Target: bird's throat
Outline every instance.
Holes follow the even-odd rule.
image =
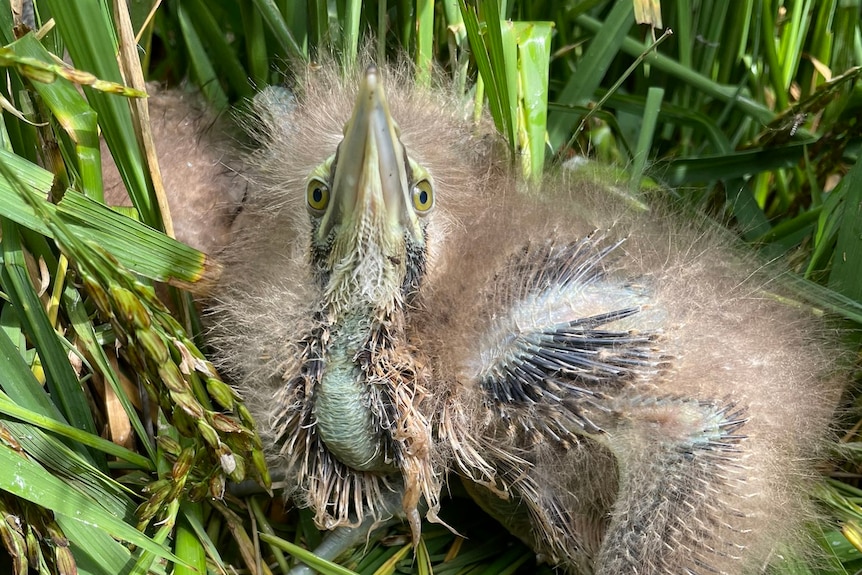
[[[369,366],[362,366],[363,357],[368,359],[367,347],[373,329],[365,315],[349,314],[333,326],[324,354],[324,370],[315,388],[314,412],[317,431],[329,451],[344,464],[355,469],[365,471],[391,471],[395,468],[387,449],[387,437],[381,428],[380,413],[385,410],[385,405],[379,405],[386,394],[372,388],[367,375]]]

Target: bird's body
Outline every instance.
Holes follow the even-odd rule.
[[[248,158],[249,197],[237,222],[235,238],[219,256],[226,267],[211,306],[212,338],[220,363],[241,389],[271,447],[271,466],[284,472],[289,494],[326,529],[403,514],[417,535],[420,513],[435,520],[445,483],[460,475],[478,502],[545,558],[573,573],[740,573],[757,571],[777,545],[798,529],[812,452],[826,429],[838,392],[821,338],[824,327],[807,312],[780,300],[757,265],[705,221],[685,222],[665,208],[634,209],[603,185],[572,173],[549,177],[538,192],[524,192],[496,152],[496,139],[463,119],[457,101],[442,90],[416,90],[403,73],[368,71],[357,98],[356,83],[323,71],[310,72],[294,103],[270,90],[257,99],[254,129],[262,147]],[[382,121],[387,102],[401,131]],[[350,185],[361,189],[356,197],[341,199]],[[363,168],[346,159],[350,153],[364,158]]]

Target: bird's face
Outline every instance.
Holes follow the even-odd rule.
[[[316,274],[329,302],[337,307],[368,305],[377,309],[388,308],[407,297],[417,289],[425,267],[427,218],[435,206],[434,188],[429,174],[410,158],[399,137],[399,128],[391,116],[379,73],[375,67],[369,67],[363,77],[350,120],[345,124],[344,137],[335,154],[311,173],[307,183],[307,205],[312,221],[312,256]]]

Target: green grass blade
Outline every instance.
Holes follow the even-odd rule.
[[[502,553],[482,571],[480,571],[481,575],[511,575],[522,565],[535,559],[529,549],[522,547],[514,547]]]
[[[341,47],[342,59],[342,64],[345,70],[349,73],[355,70],[359,48],[360,22],[361,11],[363,3],[359,0],[343,0],[344,11],[340,19],[342,26]]]
[[[631,170],[630,188],[634,191],[640,188],[642,175],[653,143],[653,138],[655,131],[656,123],[664,94],[664,89],[656,87],[651,87],[648,91],[641,128],[635,152],[635,155]]]
[[[518,51],[517,60],[519,94],[518,117],[519,146],[521,150],[522,168],[525,177],[539,178],[543,171],[545,157],[548,107],[548,72],[553,22],[515,22],[507,25],[513,26]]]
[[[139,459],[133,461],[119,455],[120,458],[150,470],[154,468],[153,461],[156,461],[156,453],[139,415],[120,383],[118,375],[111,365],[106,354],[104,347],[100,345],[92,322],[77,291],[69,288],[64,295],[64,300],[66,313],[78,339],[78,344],[89,356],[104,378],[113,390],[137,435],[139,441],[149,458],[143,458],[146,463]]]
[[[194,25],[211,54],[210,60],[217,63],[220,70],[230,86],[239,98],[249,98],[254,94],[247,75],[234,50],[221,30],[208,6],[201,0],[185,0],[180,8],[186,8],[189,14],[194,14]]]
[[[490,62],[491,78],[484,78],[487,88],[493,82],[499,98],[503,124],[503,132],[512,150],[516,151],[517,133],[517,61],[515,40],[507,30],[504,38],[504,24],[498,4],[498,0],[481,0],[480,5],[481,13],[485,24],[484,45],[489,54]]]
[[[756,120],[767,125],[773,119],[775,115],[768,107],[741,93],[738,87],[722,85],[682,65],[673,59],[661,54],[654,54],[650,59],[650,67],[666,72],[674,78],[723,102],[728,102]],[[648,49],[649,45],[629,37],[624,37],[620,45],[620,50],[630,56],[637,57]],[[594,34],[604,34],[603,23],[586,15],[581,15],[577,20],[580,25]],[[582,66],[578,66],[578,75],[583,73]]]
[[[28,188],[32,190],[42,197],[46,197],[50,191],[54,178],[53,174],[31,162],[5,149],[0,148],[0,159],[16,177],[20,181]],[[7,206],[16,193],[15,189],[6,178],[0,178],[0,206],[8,210],[14,209]],[[13,214],[20,214],[19,217],[32,211],[28,211],[19,207],[17,212],[10,212],[1,214],[12,219]],[[31,221],[36,221],[35,216]]]
[[[186,562],[189,566],[176,566],[172,575],[195,575],[206,572],[206,553],[198,534],[191,525],[186,517],[192,517],[199,522],[201,517],[201,505],[196,503],[188,503],[182,506],[182,512],[177,525],[174,544],[175,554]]]
[[[240,6],[242,13],[244,34],[246,39],[248,75],[252,86],[259,90],[267,84],[269,71],[269,58],[262,15],[250,4],[243,1]]]
[[[305,55],[305,60],[310,55],[316,55],[317,50],[328,36],[329,27],[328,4],[327,0],[308,0],[308,8],[307,13],[308,17],[307,28],[309,40],[309,50]],[[264,9],[260,7],[260,12],[263,13]]]
[[[295,58],[299,61],[304,61],[307,59],[302,50],[293,37],[278,8],[273,0],[253,0],[254,4],[263,18],[276,40],[285,52],[291,57]]]
[[[227,108],[229,101],[220,84],[213,65],[203,46],[197,31],[192,23],[192,19],[189,13],[189,6],[185,3],[181,3],[178,7],[178,18],[180,26],[188,51],[192,72],[206,99],[215,110],[222,110]]]
[[[69,344],[61,344],[60,339],[48,318],[28,274],[20,241],[17,226],[8,220],[2,220],[2,237],[3,259],[2,284],[16,309],[25,331],[35,346],[48,375],[52,395],[58,402],[62,413],[70,424],[89,433],[95,433],[95,424],[85,396],[67,357]]]
[[[430,78],[433,61],[434,17],[434,4],[433,0],[417,0],[416,7],[416,28],[417,28],[415,61],[416,63],[416,82],[420,85],[428,85]]]
[[[265,515],[262,509],[259,501],[260,497],[253,497],[248,500],[248,505],[254,516],[260,531],[271,536],[276,536],[275,532]],[[283,551],[270,543],[269,547],[275,560],[282,572],[286,573],[289,569]]]
[[[832,269],[829,279],[829,286],[844,295],[858,301],[862,301],[862,161],[857,160],[853,167],[841,183],[846,191],[835,253]]]
[[[13,42],[15,38],[13,32],[14,22],[10,2],[4,2],[3,5],[4,9],[0,10],[0,39],[4,45]],[[5,9],[8,5],[10,9]]]
[[[123,460],[147,470],[152,470],[154,466],[149,459],[121,446],[102,438],[97,435],[85,432],[77,428],[22,407],[13,402],[8,395],[0,392],[0,413],[7,415],[45,430],[49,431]]]
[[[843,186],[839,186],[825,197],[818,219],[816,231],[813,237],[814,241],[814,249],[809,256],[810,260],[803,277],[811,278],[814,274],[827,268],[837,242],[837,235],[840,229],[841,216],[847,189]]]
[[[862,302],[850,298],[838,292],[793,274],[786,274],[785,278],[789,286],[795,288],[800,297],[826,311],[856,323],[862,325]]]
[[[89,72],[102,79],[118,83],[123,83],[116,58],[117,50],[116,39],[105,3],[98,0],[39,0],[39,4],[44,4],[49,7],[62,37],[76,66]],[[146,224],[157,229],[162,229],[161,218],[153,189],[133,127],[130,108],[125,99],[84,87],[88,103],[97,111],[100,127],[120,173],[127,187],[131,199]]]
[[[486,91],[489,109],[497,129],[506,136],[510,146],[514,146],[514,140],[508,115],[508,105],[504,105],[503,96],[495,78],[492,66],[490,51],[486,46],[485,36],[488,32],[482,33],[478,15],[475,9],[467,5],[464,0],[460,0],[460,6],[468,40]]]
[[[811,142],[797,144],[793,144],[780,148],[753,150],[718,156],[704,156],[671,160],[664,166],[656,166],[652,172],[654,176],[662,178],[671,188],[694,183],[701,183],[738,177],[742,177],[770,170],[793,167],[804,154],[804,150]]]
[[[779,61],[779,56],[774,35],[775,22],[774,15],[777,11],[777,5],[771,0],[764,0],[764,8],[761,13],[762,32],[765,40],[764,44],[766,59],[766,63],[776,100],[776,106],[779,110],[788,107],[788,97],[786,93],[786,89],[783,85],[782,65]]]
[[[354,571],[318,557],[309,551],[284,539],[263,533],[258,534],[262,541],[273,545],[292,555],[307,565],[324,575],[357,575]]]
[[[18,405],[41,416],[66,424],[67,421],[44,389],[39,384],[28,367],[18,349],[10,338],[8,329],[0,330],[0,373],[5,374],[0,380],[0,387]],[[20,344],[24,344],[24,334],[20,333]],[[4,306],[4,315],[12,308]],[[4,316],[4,324],[9,320]]]
[[[202,518],[202,514],[197,512],[189,512],[185,507],[181,509],[183,519],[194,532],[197,538],[197,542],[202,546],[208,556],[218,565],[224,567],[224,562],[218,548],[203,525]],[[282,570],[286,573],[286,568]]]
[[[155,280],[182,284],[197,282],[208,273],[207,268],[212,265],[204,254],[76,192],[69,190],[57,206],[44,201],[49,173],[10,153],[0,150],[0,162],[6,162],[10,169],[32,189],[38,190],[39,201],[44,203],[46,209],[59,215],[78,237],[96,241],[129,268],[140,274]],[[31,206],[21,199],[5,178],[0,177],[0,216],[5,217],[39,233],[51,237],[51,232],[47,226],[34,212]]]
[[[594,38],[578,63],[576,72],[571,76],[555,101],[568,105],[585,105],[591,98],[604,77],[613,58],[618,54],[633,23],[633,6],[630,0],[618,0],[603,24],[595,21]],[[548,120],[548,137],[553,150],[558,151],[568,140],[571,132],[577,124],[578,118],[570,114],[563,115],[551,113]]]
[[[49,83],[34,81],[32,85],[75,144],[78,166],[81,174],[80,191],[99,200],[103,198],[100,148],[96,114],[85,101],[72,83],[63,78],[57,78]],[[52,55],[42,47],[32,34],[28,34],[9,47],[22,56],[53,64]]]
[[[690,108],[663,101],[657,121],[662,126],[673,125],[691,127],[702,135],[701,146],[705,148],[700,152],[708,155],[711,151],[719,156],[733,152],[733,147],[727,137],[715,124],[714,119],[703,113]],[[643,113],[646,102],[645,97],[616,93],[609,96],[605,101],[605,107],[639,116]],[[711,146],[714,150],[709,150],[706,146]],[[582,113],[589,111],[584,108]]]
[[[57,207],[62,222],[68,222],[79,237],[85,237],[96,242],[110,252],[133,271],[159,281],[197,282],[206,274],[209,263],[206,255],[159,232],[149,229],[140,223],[125,217],[80,194],[68,191]]]
[[[133,563],[133,556],[125,546],[111,537],[108,533],[85,522],[67,516],[59,515],[55,519],[67,536],[80,573],[84,574],[89,573],[93,575],[127,575],[131,570]]]
[[[0,444],[0,467],[8,471],[0,475],[0,489],[49,509],[58,515],[84,522],[112,536],[133,544],[161,558],[179,563],[179,559],[163,547],[154,543],[150,538],[118,518],[105,511],[88,498],[47,472],[40,466],[24,457],[4,444]]]
[[[736,217],[738,225],[742,231],[742,235],[746,240],[750,241],[769,233],[771,225],[763,210],[756,200],[752,188],[755,183],[755,179],[745,179],[739,178],[724,180],[726,202],[732,213]]]
[[[17,439],[19,445],[27,455],[31,457],[53,475],[90,498],[110,514],[127,522],[132,520],[134,505],[129,496],[129,491],[99,470],[95,468],[64,444],[37,428],[13,421],[7,421],[3,424]]]

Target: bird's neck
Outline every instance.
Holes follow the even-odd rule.
[[[327,448],[343,463],[355,469],[366,471],[393,471],[395,463],[391,438],[385,431],[388,427],[387,416],[391,411],[390,380],[396,379],[396,374],[389,374],[383,358],[403,339],[403,306],[398,302],[385,302],[383,306],[373,305],[369,302],[344,306],[338,301],[329,303],[324,314],[326,327],[321,345],[323,352],[323,371],[315,387],[314,413],[317,424],[316,429]]]

